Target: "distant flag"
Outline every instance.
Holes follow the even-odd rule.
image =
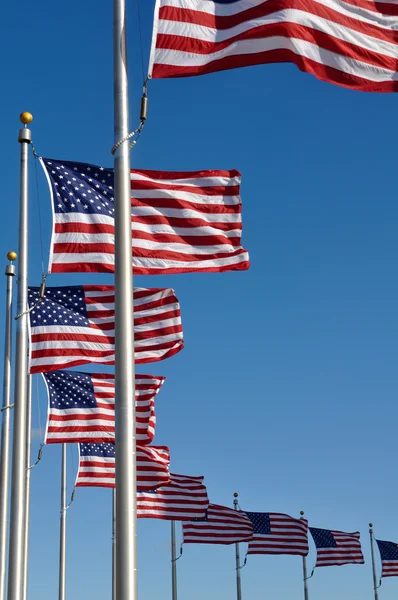
[[[51,287],[47,288],[44,299],[39,303],[39,288],[29,288],[28,294],[29,306],[34,309],[29,313],[31,338],[30,347],[30,373],[51,371],[87,363],[114,364],[114,320],[115,316],[114,295],[114,287],[103,285],[84,285],[85,286]],[[179,303],[172,289],[154,289],[134,288],[134,299],[135,362],[139,364],[162,360],[180,351],[183,347],[183,337]]]
[[[191,521],[183,523],[183,539],[184,543],[195,543],[222,544],[226,545],[248,541],[252,538],[253,532],[253,526],[246,514],[227,507],[213,504],[209,504],[206,517],[202,520]]]
[[[170,474],[170,482],[156,490],[141,492],[137,492],[137,518],[154,518],[166,520],[177,520],[179,521],[205,518],[209,503],[206,487],[203,484],[203,477],[193,477],[175,474]]]
[[[381,557],[382,567],[382,577],[398,576],[398,544],[393,542],[386,541],[376,540],[380,553]]]
[[[45,443],[102,442],[114,442],[115,436],[115,380],[113,374],[105,373],[87,373],[69,370],[57,370],[43,375],[48,390],[49,402],[48,419],[45,438]],[[135,375],[136,415],[136,427],[137,443],[141,445],[149,444],[154,438],[156,420],[154,400],[166,378],[149,375]]]
[[[150,275],[172,273],[244,270],[249,268],[249,257],[241,245],[242,222],[241,217],[240,183],[241,177],[239,171],[210,171],[176,172],[131,170],[131,202],[133,269],[135,274]],[[42,165],[48,178],[53,206],[53,228],[49,272],[114,272],[114,170],[83,163],[42,159]]]
[[[360,537],[360,532],[348,533],[338,531],[313,528],[309,527],[317,549],[317,558],[316,567],[339,565],[350,564],[348,563],[364,564],[364,558],[361,550]]]
[[[398,90],[398,76],[397,69],[398,41],[396,34],[398,11],[397,3],[390,0],[375,2],[364,0],[282,0],[275,2],[260,0],[157,0],[155,13],[149,73],[152,78],[179,77],[197,75],[241,67],[269,63],[293,63],[301,70],[315,75],[318,79],[353,89],[378,92],[394,92]]]
[[[79,447],[79,463],[76,487],[88,486],[97,487],[115,487],[115,445],[111,443],[81,443]],[[137,483],[137,490],[151,490],[168,483],[170,479],[169,470],[170,456],[168,447],[163,446],[137,446],[136,455]]]
[[[303,519],[297,519],[285,514],[277,513],[258,513],[245,511],[253,525],[254,530],[252,540],[249,542],[247,554],[285,554],[306,556],[309,550],[308,541],[308,522]]]

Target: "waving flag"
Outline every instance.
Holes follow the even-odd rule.
[[[303,519],[297,519],[285,514],[277,513],[255,513],[246,511],[246,513],[252,523],[254,529],[253,536],[248,545],[248,554],[282,554],[306,556],[309,552],[308,539],[308,522]]]
[[[398,6],[396,2],[388,1],[375,2],[364,0],[239,0],[157,0],[155,14],[150,67],[150,75],[155,78],[190,76],[251,65],[288,62],[293,63],[301,70],[313,74],[319,79],[342,86],[363,91],[394,92],[398,90],[398,76],[397,69],[398,47],[397,28]]]
[[[203,484],[203,477],[193,477],[174,474],[170,474],[171,479],[168,484],[151,491],[137,493],[137,518],[154,518],[166,520],[179,520],[177,521],[205,518],[209,503],[206,487]]]
[[[360,532],[348,533],[338,531],[313,528],[309,528],[315,543],[317,550],[317,558],[316,567],[342,565],[351,563],[360,564],[364,564],[364,558],[361,550],[360,537]]]
[[[382,577],[398,576],[398,544],[393,542],[386,541],[376,540],[380,553],[381,557],[382,567]]]
[[[81,443],[79,447],[79,464],[76,487],[88,486],[99,487],[115,487],[115,445],[111,443]],[[137,490],[152,490],[164,485],[170,481],[169,469],[170,459],[169,449],[164,446],[136,446]]]
[[[114,442],[115,436],[115,382],[113,374],[103,373],[86,373],[75,371],[57,370],[43,375],[47,388],[49,399],[49,409],[45,443],[102,442]],[[151,375],[135,375],[136,412],[136,429],[137,443],[141,445],[149,444],[153,440],[156,420],[154,404],[154,399],[164,382],[165,377],[155,377]]]
[[[229,545],[230,544],[248,541],[252,538],[253,532],[253,527],[251,522],[245,513],[223,506],[213,504],[209,504],[206,517],[202,520],[183,522],[183,539],[184,543],[201,543]]]
[[[248,253],[241,247],[241,229],[240,173],[236,171],[214,171],[174,172],[131,170],[131,202],[133,270],[135,274],[149,275],[171,273],[225,271],[249,269]],[[113,170],[82,163],[41,159],[50,186],[53,208],[53,230],[49,272],[114,272],[114,199],[113,195],[114,177]]]
[[[87,363],[114,364],[114,322],[115,314],[113,286],[84,285],[53,288],[47,288],[44,299],[39,303],[39,288],[29,288],[28,294],[29,306],[35,308],[29,313],[31,334],[30,353],[30,373],[51,371]],[[179,303],[172,289],[154,289],[134,288],[134,310],[135,362],[139,364],[162,360],[179,352],[183,347],[183,337]]]

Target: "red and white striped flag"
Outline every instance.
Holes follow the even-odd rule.
[[[241,175],[237,170],[222,171],[167,172],[163,171],[131,170],[131,204],[133,269],[135,274],[147,275],[192,272],[214,272],[249,269],[249,257],[241,245],[241,234],[242,230],[240,188]],[[50,187],[53,209],[53,228],[49,272],[114,272],[114,223],[113,170],[82,163],[41,159]]]
[[[309,550],[308,539],[308,522],[303,519],[297,519],[285,514],[277,513],[255,513],[245,511],[253,525],[254,529],[253,536],[248,546],[248,550],[247,554],[282,554],[306,556]]]
[[[317,549],[317,556],[316,567],[340,565],[348,564],[352,563],[357,564],[364,564],[364,558],[361,549],[360,536],[360,532],[348,533],[339,531],[314,528],[309,528]]]
[[[81,443],[79,447],[79,465],[76,483],[76,487],[88,486],[115,488],[115,445],[111,443]],[[168,447],[162,446],[136,446],[137,490],[153,490],[170,482],[169,466],[170,462],[170,455]]]
[[[209,505],[206,487],[203,484],[203,477],[194,477],[174,474],[170,474],[171,479],[168,484],[150,492],[137,492],[137,518],[154,518],[166,520],[178,520],[178,521],[204,518]]]
[[[245,513],[223,506],[213,504],[209,504],[206,517],[202,520],[186,522],[183,523],[183,539],[184,543],[197,543],[220,544],[226,545],[248,541],[252,538],[253,532],[253,527],[251,522]]]
[[[39,288],[29,288],[28,297],[30,307],[34,307],[30,314],[30,373],[46,372],[89,363],[114,365],[114,322],[115,314],[113,286],[85,285],[54,288],[47,288],[44,299],[39,303]],[[134,328],[135,362],[139,364],[162,360],[175,354],[183,348],[183,336],[179,303],[172,289],[154,289],[134,288]]]
[[[48,418],[45,439],[45,443],[102,442],[114,442],[115,436],[115,380],[113,374],[105,373],[86,373],[70,370],[59,370],[42,374],[47,387],[49,403]],[[136,438],[139,445],[149,444],[154,438],[156,420],[154,400],[166,378],[149,375],[135,375],[136,414]]]
[[[213,0],[157,0],[155,14],[151,56],[149,71],[152,78],[191,76],[258,64],[291,62],[301,70],[313,74],[319,79],[356,90],[379,92],[396,92],[398,88],[398,47],[397,28],[398,6],[397,1],[347,0],[232,0],[225,2]]]

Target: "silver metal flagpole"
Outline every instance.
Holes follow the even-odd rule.
[[[172,575],[172,600],[177,600],[177,579],[176,558],[176,544],[175,525],[175,521],[171,521],[171,553]]]
[[[307,567],[306,556],[302,556],[303,572],[304,592],[304,598],[305,600],[309,600],[308,581],[307,571]],[[304,513],[304,511],[300,511],[300,518],[303,519]]]
[[[11,390],[11,370],[12,348],[12,312],[13,278],[15,275],[15,266],[12,264],[7,264],[5,274],[7,278],[5,330],[4,361],[3,390],[2,419],[2,428],[0,458],[0,600],[5,600],[6,588],[7,538],[8,524],[9,477],[10,457],[10,412]],[[11,251],[6,256],[11,262],[15,260],[17,256],[15,252]]]
[[[114,120],[115,150],[114,171],[115,203],[115,432],[116,510],[116,582],[117,600],[136,600],[138,595],[136,540],[137,517],[136,512],[136,452],[135,407],[134,350],[133,286],[130,181],[130,151],[126,138],[129,134],[126,17],[125,0],[113,0],[114,18],[113,32],[114,36]]]
[[[27,374],[27,408],[26,431],[26,460],[25,503],[24,547],[23,551],[24,555],[24,573],[23,582],[24,586],[23,595],[23,599],[26,600],[28,591],[28,568],[29,546],[30,514],[30,495],[31,451],[31,415],[32,411],[31,388],[31,375]]]
[[[19,245],[17,311],[21,317],[17,320],[16,340],[14,403],[13,452],[11,490],[10,537],[9,554],[8,583],[8,600],[23,600],[24,586],[24,555],[25,521],[26,443],[27,394],[27,314],[23,314],[27,307],[28,249],[28,147],[31,142],[31,131],[26,127],[32,120],[32,115],[26,112],[21,114],[20,120],[26,126],[19,131],[18,141],[21,145],[20,172],[20,204],[19,227]]]
[[[375,600],[378,600],[378,592],[377,579],[376,570],[375,559],[374,546],[373,525],[371,522],[369,525],[369,530],[371,547],[372,565],[373,575],[374,597]]]
[[[114,487],[112,490],[112,600],[116,600],[116,491]]]
[[[59,561],[59,587],[58,600],[66,600],[66,519],[67,501],[66,497],[67,489],[67,447],[65,443],[62,446],[61,469],[61,495],[60,526],[60,538]]]
[[[242,596],[241,588],[241,584],[240,561],[240,550],[239,543],[235,544],[236,566],[236,574],[237,596],[237,600],[241,600]],[[238,493],[235,492],[234,495],[234,500],[233,502],[235,511],[236,510],[238,510]]]

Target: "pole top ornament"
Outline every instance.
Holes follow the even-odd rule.
[[[7,253],[7,256],[8,260],[12,261],[16,260],[17,256],[17,253],[15,251],[11,251]]]
[[[369,523],[369,527],[372,528],[373,526],[373,524],[371,523]]]
[[[25,125],[27,125],[31,123],[33,119],[33,117],[31,113],[25,111],[20,114],[20,121]]]
[[[238,493],[236,491],[234,494],[235,499],[236,498],[238,497]]]

